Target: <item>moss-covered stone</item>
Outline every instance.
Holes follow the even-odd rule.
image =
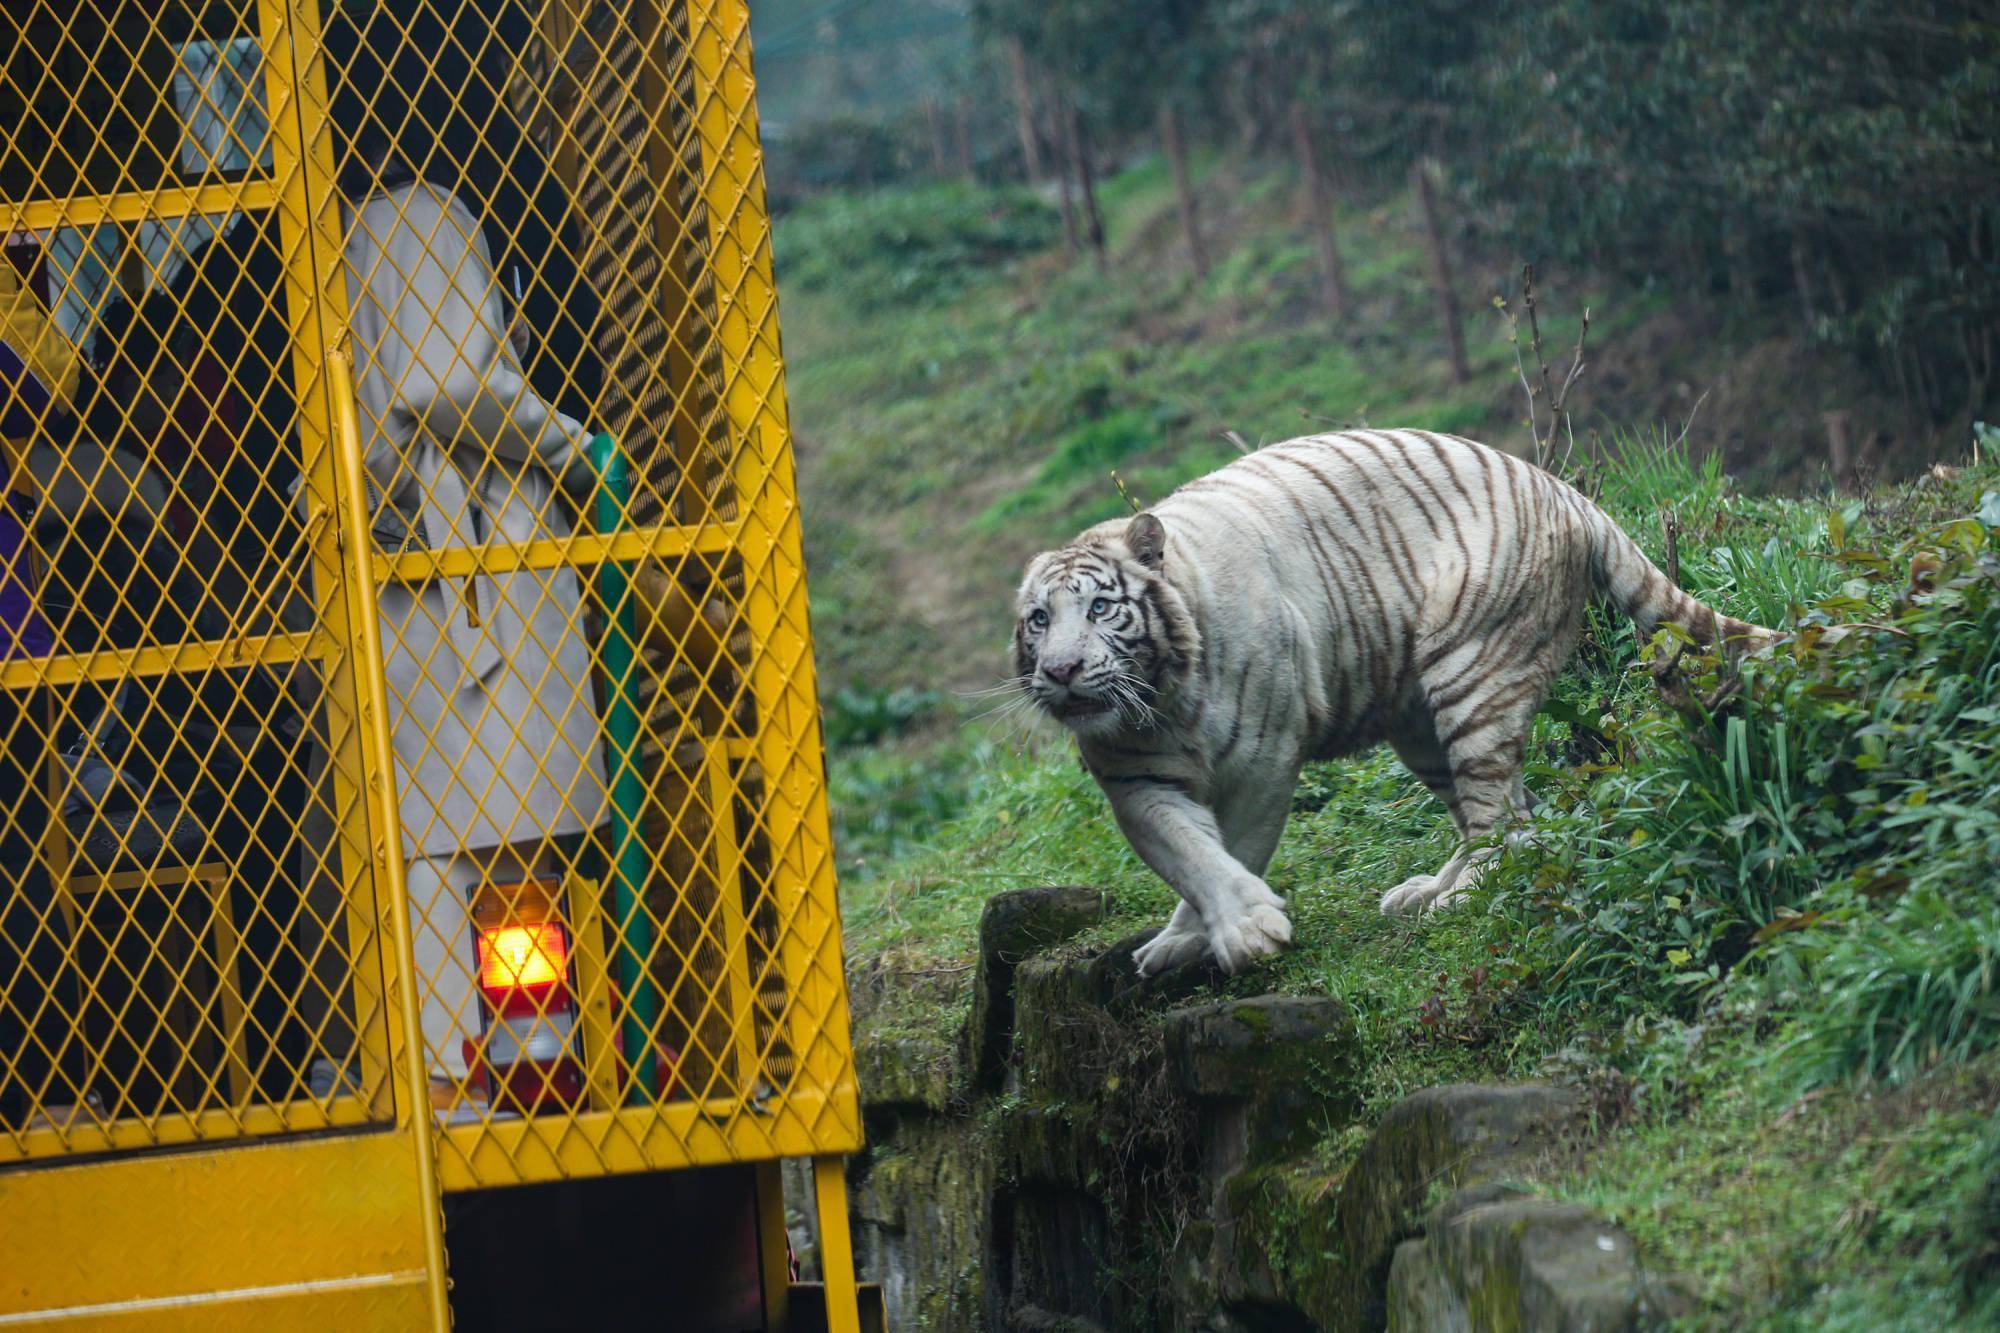
[[[856,1070],[864,1101],[869,1107],[945,1111],[960,1101],[963,1085],[962,1046],[955,1037],[966,1009],[970,985],[964,973],[908,973],[881,968],[855,972],[850,981]]]
[[[1399,1328],[1639,1328],[1667,1299],[1636,1267],[1629,1240],[1581,1211],[1519,1198],[1508,1183],[1581,1121],[1581,1095],[1545,1085],[1456,1085],[1425,1090],[1393,1106],[1350,1161],[1331,1165],[1311,1151],[1361,1108],[1358,1043],[1348,1010],[1329,997],[1214,998],[1214,971],[1200,966],[1142,980],[1130,960],[1145,934],[1096,950],[1063,945],[1095,915],[1095,895],[1054,890],[997,897],[977,988],[962,976],[873,974],[857,986],[857,1043],[872,1145],[856,1172],[852,1190],[862,1271],[883,1281],[898,1322],[926,1328],[1380,1328],[1391,1315],[1392,1260]],[[936,1020],[954,1006],[969,1019],[956,1042]],[[966,1055],[1000,1063],[974,1078]]]
[[[1437,1329],[1475,1329],[1506,1333],[1607,1333],[1660,1327],[1688,1312],[1688,1301],[1670,1284],[1643,1269],[1631,1236],[1583,1206],[1521,1196],[1467,1200],[1463,1195],[1447,1202],[1431,1220],[1423,1239],[1403,1242],[1395,1252],[1388,1284],[1388,1326],[1392,1333],[1428,1333]]]
[[[1104,1148],[1097,1134],[1093,1105],[1018,1099],[994,1111],[987,1126],[987,1137],[997,1175],[1014,1182],[1082,1187],[1101,1175],[1098,1159]]]
[[[1095,959],[1088,957],[1036,957],[1021,963],[1016,976],[1016,1011],[1015,1066],[1021,1091],[1029,1095],[1056,1100],[1093,1100],[1104,1091],[1103,1085],[1118,1050],[1131,1039],[1131,1032],[1107,1011]]]
[[[1208,1145],[1214,1171],[1225,1174],[1247,1163],[1283,1156],[1309,1147],[1326,1125],[1342,1123],[1358,1111],[1357,1065],[1359,1054],[1353,1021],[1345,1006],[1333,998],[1267,995],[1175,1010],[1164,1021],[1168,1073],[1179,1090],[1205,1105],[1204,1124],[1232,1141]]]
[[[1429,1242],[1423,1238],[1414,1238],[1398,1244],[1391,1263],[1388,1327],[1398,1333],[1476,1333],[1466,1301],[1438,1266]]]
[[[1308,1316],[1329,1328],[1381,1327],[1385,1319],[1388,1270],[1397,1245],[1422,1231],[1425,1212],[1438,1192],[1504,1180],[1528,1160],[1580,1126],[1584,1107],[1579,1093],[1543,1084],[1507,1085],[1462,1084],[1423,1090],[1391,1107],[1352,1163],[1340,1170],[1276,1166],[1248,1173],[1233,1184],[1221,1200],[1236,1224],[1237,1243],[1218,1261],[1246,1273],[1268,1263],[1282,1292]]]
[[[993,1176],[991,1161],[971,1121],[956,1117],[913,1116],[886,1127],[851,1178],[850,1207],[857,1261],[868,1278],[883,1283],[885,1300],[911,1326],[947,1333],[971,1333],[984,1327],[984,1232]]]
[[[1010,890],[989,898],[980,919],[978,957],[965,1033],[968,1068],[975,1088],[996,1092],[1003,1081],[1013,1042],[1015,971],[1023,960],[1073,937],[1096,922],[1102,915],[1102,895],[1098,890],[1077,885]]]

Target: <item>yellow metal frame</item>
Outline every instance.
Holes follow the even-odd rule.
[[[514,542],[489,540],[390,554],[376,550],[350,340],[349,293],[323,16],[334,0],[240,0],[259,44],[271,166],[231,181],[0,201],[0,224],[10,231],[150,223],[237,213],[270,216],[280,262],[304,517],[297,551],[310,571],[312,629],[242,628],[231,636],[0,662],[0,693],[300,664],[319,672],[334,845],[325,871],[336,876],[353,958],[348,979],[358,1074],[332,1096],[261,1101],[240,1038],[247,1022],[226,864],[72,876],[62,894],[72,918],[77,895],[198,881],[212,907],[215,963],[225,1016],[227,1104],[0,1129],[0,1250],[12,1270],[55,1264],[86,1218],[134,1255],[165,1225],[161,1198],[205,1219],[240,1213],[258,1239],[190,1272],[146,1269],[68,1284],[37,1281],[30,1308],[0,1299],[0,1323],[29,1308],[111,1323],[140,1322],[195,1294],[209,1328],[351,1315],[363,1327],[449,1326],[440,1199],[444,1191],[724,1164],[757,1164],[767,1311],[783,1327],[782,1196],[773,1162],[811,1157],[832,1328],[858,1328],[841,1159],[863,1143],[849,1031],[820,729],[745,0],[643,0],[624,15],[641,50],[640,97],[674,102],[684,119],[672,134],[652,106],[642,152],[658,180],[688,175],[689,215],[652,211],[647,243],[702,270],[670,274],[687,304],[659,356],[679,379],[670,434],[684,497],[728,497],[693,515],[671,506],[618,530]],[[694,928],[719,962],[695,998],[720,1035],[707,1086],[638,1098],[618,1064],[611,981],[617,922],[590,879],[569,878],[587,1098],[575,1111],[439,1124],[422,1032],[423,989],[407,866],[380,604],[383,589],[545,571],[591,572],[607,562],[728,578],[726,630],[693,613],[695,628],[659,635],[683,653],[697,633],[713,637],[740,676],[698,701],[715,722],[676,765],[688,795],[669,818],[707,821],[677,830],[714,889]],[[359,1188],[377,1207],[298,1240],[312,1261],[280,1272],[260,1252],[313,1213],[272,1204],[266,1183],[282,1177],[326,1197]],[[575,0],[546,0],[536,31],[570,41],[587,36]],[[581,149],[571,125],[549,152],[573,171]],[[694,408],[696,377],[712,392],[712,413]],[[477,0],[432,0],[446,14]]]

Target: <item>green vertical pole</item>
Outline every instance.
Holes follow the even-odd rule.
[[[610,877],[617,934],[618,971],[623,996],[622,1043],[636,1093],[642,1089],[647,1099],[657,1092],[652,1039],[660,1017],[661,999],[649,971],[656,937],[643,897],[651,866],[640,828],[645,788],[640,767],[640,723],[636,697],[637,632],[630,596],[631,572],[627,565],[607,559],[599,564],[598,585],[604,613],[604,632],[598,655],[604,684],[603,727],[609,765],[611,850]],[[614,534],[623,528],[632,490],[626,455],[609,434],[597,434],[589,444],[597,478],[595,514],[599,534]]]

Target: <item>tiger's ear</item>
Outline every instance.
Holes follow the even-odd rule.
[[[1134,516],[1125,529],[1124,540],[1133,558],[1147,569],[1157,570],[1161,567],[1164,555],[1165,531],[1159,519],[1151,513],[1142,512]]]

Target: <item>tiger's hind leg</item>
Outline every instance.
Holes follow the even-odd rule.
[[[1527,817],[1532,805],[1521,776],[1530,726],[1553,672],[1540,664],[1488,678],[1470,691],[1448,687],[1435,691],[1434,723],[1450,778],[1445,797],[1461,839],[1460,849],[1433,877],[1416,876],[1384,894],[1380,907],[1387,914],[1407,914],[1449,905],[1477,882],[1494,850],[1477,846],[1512,817]]]
[[[1453,805],[1453,786],[1448,758],[1428,715],[1419,715],[1411,718],[1390,740],[1390,745],[1406,768],[1449,808]],[[1410,876],[1388,891],[1381,900],[1384,912],[1394,911],[1390,903],[1426,897],[1439,876],[1437,871]]]

